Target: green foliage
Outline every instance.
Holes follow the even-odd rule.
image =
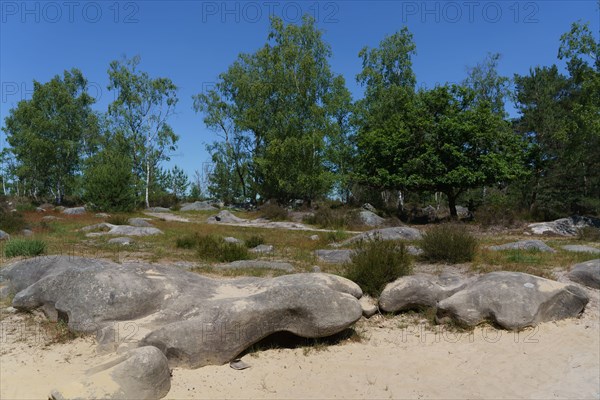
[[[422,257],[427,260],[434,262],[439,262],[460,263],[474,260],[478,245],[477,239],[464,227],[460,225],[445,224],[434,227],[425,233],[419,245],[423,251]]]
[[[150,192],[154,174],[160,161],[169,160],[169,152],[175,151],[178,137],[167,122],[174,112],[175,107],[178,101],[177,94],[177,86],[168,78],[151,78],[148,73],[137,70],[141,58],[137,56],[133,58],[111,62],[108,72],[110,81],[109,90],[115,90],[118,94],[117,98],[109,106],[108,114],[112,118],[117,130],[122,133],[131,146],[130,156],[134,163],[134,170],[139,178],[136,183],[144,189],[146,207],[150,207]]]
[[[346,265],[346,277],[355,282],[360,286],[363,292],[375,297],[379,296],[385,285],[395,280],[412,272],[412,260],[405,247],[404,244],[376,239],[376,240],[365,242],[361,242],[356,251],[352,256],[350,263]]]
[[[197,253],[200,258],[207,261],[229,262],[248,259],[251,257],[247,247],[239,244],[233,243],[225,242],[223,238],[211,235],[207,235],[205,236],[199,236],[197,244]]]
[[[120,135],[106,137],[103,149],[88,160],[87,159],[83,182],[84,199],[95,210],[99,211],[120,212],[130,212],[136,207],[137,199],[135,191],[135,176],[133,172],[133,162],[129,155],[129,149]]]
[[[591,227],[585,227],[580,229],[579,228],[577,236],[579,240],[591,242],[600,242],[600,230],[599,228]]]
[[[350,211],[345,208],[332,208],[325,205],[320,207],[313,214],[303,218],[303,222],[312,225],[325,229],[345,229],[349,227],[361,225],[358,218],[358,214],[354,211]]]
[[[226,242],[222,237],[213,235],[200,235],[196,233],[183,236],[176,239],[176,247],[186,249],[195,249],[198,255],[202,260],[216,262],[229,262],[248,259],[251,257],[247,247],[239,244]]]
[[[301,25],[286,24],[279,18],[273,16],[267,44],[253,54],[243,54],[221,75],[214,90],[196,96],[194,106],[197,111],[204,113],[204,122],[210,128],[218,132],[224,141],[212,148],[215,167],[211,179],[211,193],[220,195],[221,199],[241,196],[253,199],[256,192],[264,199],[283,201],[298,199],[312,200],[329,192],[334,182],[332,171],[345,169],[340,162],[348,147],[347,141],[342,136],[348,134],[348,118],[350,98],[342,77],[334,75],[330,70],[328,59],[331,55],[331,49],[322,39],[322,34],[311,17],[305,15]],[[337,151],[328,152],[327,144],[336,142]],[[329,154],[336,160],[327,160]]]
[[[179,248],[188,249],[192,249],[196,247],[198,243],[199,239],[199,235],[197,234],[187,234],[176,239],[176,247]]]
[[[62,79],[58,74],[47,83],[34,82],[34,89],[31,99],[20,101],[16,108],[11,109],[5,121],[4,129],[15,162],[14,171],[16,178],[28,192],[40,195],[52,194],[59,204],[64,195],[74,190],[75,174],[79,171],[84,156],[92,153],[97,142],[98,128],[98,119],[90,107],[95,101],[87,92],[87,81],[79,70],[64,71]]]
[[[8,211],[0,207],[0,229],[10,234],[19,232],[25,228],[26,228],[26,223],[21,213]]]
[[[44,241],[40,240],[20,239],[12,239],[6,243],[5,248],[5,256],[10,258],[19,256],[32,257],[40,255],[45,253],[46,249],[46,245]]]
[[[256,247],[265,243],[265,240],[263,236],[257,235],[253,235],[244,241],[245,246],[250,249]]]
[[[289,215],[288,210],[274,203],[268,203],[260,208],[260,214],[262,218],[268,219],[272,221],[284,221],[289,219]]]

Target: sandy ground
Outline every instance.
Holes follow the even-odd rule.
[[[236,371],[227,366],[209,366],[194,370],[174,369],[169,399],[209,398],[258,399],[317,399],[329,398],[408,399],[427,398],[450,399],[475,398],[509,398],[548,399],[552,398],[595,399],[600,398],[600,342],[599,299],[600,291],[589,291],[592,299],[581,318],[542,324],[536,328],[514,333],[483,326],[471,332],[456,333],[441,327],[433,327],[413,316],[401,315],[390,318],[379,316],[359,322],[356,328],[362,338],[362,342],[344,341],[328,347],[271,349],[245,355],[242,360],[252,365],[248,370]],[[0,321],[0,399],[29,399],[46,398],[52,389],[82,377],[87,369],[109,360],[113,355],[97,355],[93,337],[81,338],[62,344],[50,344],[37,322],[44,317],[12,314]]]

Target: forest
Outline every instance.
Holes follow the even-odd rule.
[[[585,22],[574,22],[557,44],[556,65],[532,66],[526,75],[503,76],[497,71],[502,55],[491,52],[476,65],[468,66],[463,82],[420,87],[412,65],[418,50],[411,32],[406,27],[382,39],[376,48],[364,47],[358,55],[363,65],[355,78],[365,91],[362,98],[354,99],[343,76],[333,72],[330,63],[333,52],[312,18],[306,15],[300,24],[287,24],[273,16],[264,45],[252,54],[242,53],[218,77],[214,87],[193,97],[198,122],[213,130],[216,140],[207,146],[213,166],[206,186],[177,166],[164,167],[177,148],[179,135],[169,124],[178,104],[178,87],[169,77],[154,77],[143,71],[140,56],[112,61],[108,67],[109,89],[119,94],[103,113],[93,109],[96,98],[90,95],[84,72],[72,67],[44,83],[35,81],[32,98],[20,101],[5,119],[3,129],[8,145],[0,154],[0,177],[4,196],[65,205],[83,204],[97,211],[125,211],[154,206],[171,207],[184,200],[209,199],[232,205],[256,206],[268,202],[287,207],[325,201],[351,205],[369,203],[386,213],[410,221],[423,206],[447,207],[450,217],[456,217],[459,204],[477,218],[516,218],[528,220],[546,220],[566,215],[600,215],[600,45]],[[506,105],[513,104],[519,115],[510,118]]]

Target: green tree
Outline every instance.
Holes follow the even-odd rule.
[[[21,100],[5,120],[5,132],[17,165],[15,172],[17,179],[29,187],[31,195],[36,197],[50,192],[56,201],[60,205],[65,194],[74,189],[75,176],[79,173],[82,161],[88,155],[92,153],[97,142],[98,130],[98,117],[91,111],[91,106],[96,100],[87,93],[87,81],[79,70],[64,71],[62,78],[58,75],[46,83],[34,82],[34,90],[31,100]]]
[[[331,55],[331,49],[322,39],[322,32],[316,28],[314,19],[305,15],[301,25],[285,25],[280,18],[272,17],[267,44],[253,54],[241,54],[225,73],[221,74],[214,90],[195,97],[195,109],[205,114],[205,123],[209,126],[220,130],[229,149],[224,153],[232,156],[234,171],[242,188],[246,188],[243,160],[251,160],[247,167],[252,180],[251,185],[262,199],[274,198],[280,201],[299,198],[309,201],[329,192],[334,180],[331,172],[326,165],[326,139],[338,133],[333,111],[328,106],[336,97],[345,95],[345,87],[333,84],[336,77],[330,70],[328,59]]]
[[[137,199],[135,188],[136,177],[133,173],[133,161],[130,155],[132,151],[122,134],[106,135],[102,148],[98,153],[86,160],[83,181],[84,200],[90,204],[94,209],[101,211],[131,211],[136,207]]]
[[[108,72],[110,81],[108,89],[117,91],[118,95],[114,102],[109,105],[109,114],[120,131],[124,133],[126,139],[131,142],[132,156],[136,172],[142,183],[146,207],[150,206],[150,191],[155,170],[160,162],[169,159],[169,152],[175,150],[178,138],[167,121],[173,114],[178,100],[176,92],[177,88],[169,78],[152,78],[145,72],[137,71],[141,59],[137,56],[133,58],[111,62]]]
[[[170,192],[178,201],[184,198],[188,188],[190,186],[189,179],[187,175],[182,169],[175,165],[170,171],[166,171],[166,187]]]
[[[505,105],[505,99],[509,96],[510,92],[509,88],[510,78],[502,76],[498,73],[498,66],[501,56],[497,53],[489,53],[483,61],[475,66],[468,69],[468,76],[462,84],[472,89],[475,93],[475,100],[478,102],[484,102],[489,104],[494,112],[500,115],[506,116]]]

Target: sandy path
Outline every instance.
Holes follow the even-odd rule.
[[[406,317],[385,318],[378,316],[360,323],[358,329],[364,337],[362,343],[346,342],[320,350],[288,349],[275,349],[244,356],[252,368],[238,372],[227,366],[209,366],[195,370],[175,369],[168,399],[221,398],[267,398],[271,399],[330,398],[348,399],[359,398],[435,398],[442,399],[477,398],[552,398],[597,399],[600,395],[600,329],[598,319],[598,290],[583,318],[542,324],[538,327],[517,334],[488,327],[477,328],[474,332],[457,334],[443,330],[436,333],[425,325],[405,325]],[[18,313],[0,321],[2,331],[0,357],[0,399],[46,398],[52,388],[83,376],[86,369],[108,360],[112,355],[97,356],[92,338],[83,338],[64,344],[48,344]]]

